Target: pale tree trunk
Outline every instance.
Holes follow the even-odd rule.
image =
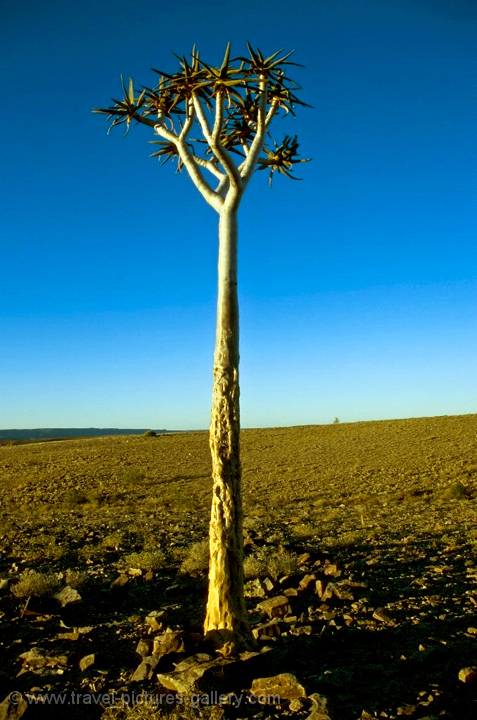
[[[210,553],[208,601],[204,628],[206,636],[225,652],[234,652],[250,644],[243,590],[243,548],[240,447],[239,372],[239,317],[237,287],[237,209],[225,203],[220,213],[219,230],[218,293],[216,339],[214,362],[213,395],[210,434],[210,444],[212,459],[213,492],[210,525]]]

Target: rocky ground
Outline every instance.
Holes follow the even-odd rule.
[[[477,530],[477,415],[374,423],[244,431],[243,440],[247,601],[256,648],[238,658],[222,658],[203,642],[200,634],[206,591],[206,538],[210,487],[206,433],[154,437],[110,438],[0,447],[0,702],[0,718],[75,718],[114,720],[147,720],[159,717],[260,718],[302,717],[312,720],[352,720],[376,718],[471,720],[477,716]]]

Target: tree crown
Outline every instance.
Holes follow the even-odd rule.
[[[289,59],[292,54],[278,50],[268,57],[247,43],[249,55],[231,58],[231,46],[228,42],[221,64],[216,66],[205,63],[194,46],[190,58],[176,56],[179,62],[179,70],[172,74],[152,68],[159,77],[157,83],[151,87],[143,86],[138,93],[131,78],[127,85],[121,77],[123,96],[107,108],[95,108],[94,112],[106,114],[111,121],[110,128],[125,124],[127,132],[133,123],[145,124],[154,129],[161,139],[152,141],[158,147],[152,154],[164,163],[172,158],[176,160],[178,172],[186,167],[193,181],[211,205],[219,209],[229,190],[240,194],[255,168],[268,171],[270,183],[276,172],[297,180],[291,172],[294,166],[308,160],[299,156],[297,136],[286,135],[280,143],[266,140],[272,118],[279,112],[295,115],[296,106],[308,106],[294,94],[300,87],[287,75],[288,67],[296,64]],[[201,168],[207,169],[219,182],[217,189],[213,191],[201,172]],[[191,133],[198,130],[201,137],[191,139]],[[232,155],[239,158],[238,163],[232,159]]]

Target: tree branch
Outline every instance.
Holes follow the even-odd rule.
[[[267,114],[266,110],[267,100],[267,77],[261,76],[259,83],[260,99],[258,109],[256,134],[247,154],[245,161],[240,165],[239,170],[244,186],[245,186],[254,170],[259,155],[263,147],[266,131],[278,106],[277,102],[273,100]]]
[[[186,112],[187,112],[186,120],[182,129],[179,135],[179,140],[185,140],[192,126],[194,118],[194,109],[192,104],[189,99],[187,102],[187,108]]]
[[[162,124],[143,116],[138,113],[134,113],[133,117],[138,122],[153,128],[160,136],[177,146],[180,156],[190,175],[190,171],[185,162],[179,150],[178,142],[184,146],[191,161],[197,165],[206,169],[221,182],[226,176],[216,167],[212,161],[197,156],[186,147],[185,140],[193,124],[193,115],[189,116],[179,135],[169,130]],[[214,192],[203,177],[197,167],[195,170],[195,175],[199,174],[203,182],[207,187],[210,192]]]
[[[203,176],[201,172],[194,156],[188,148],[186,142],[157,122],[154,127],[157,134],[175,144],[179,155],[194,185],[209,205],[219,212],[223,204],[223,200],[221,196],[211,188]]]
[[[223,101],[220,93],[216,98],[216,113],[213,132],[211,132],[203,107],[199,98],[195,95],[193,96],[194,108],[203,134],[212,152],[224,169],[230,181],[230,186],[235,188],[237,191],[241,191],[242,183],[241,178],[238,170],[235,164],[221,144],[217,136],[219,135],[222,123]]]
[[[219,92],[216,98],[216,109],[214,125],[212,135],[212,139],[215,144],[219,141],[223,123],[223,94]]]

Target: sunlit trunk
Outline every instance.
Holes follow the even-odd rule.
[[[249,636],[243,590],[243,548],[240,447],[239,368],[239,317],[237,287],[237,211],[225,205],[220,215],[219,230],[218,294],[216,340],[214,360],[213,395],[210,434],[210,444],[212,459],[213,493],[210,526],[210,554],[208,602],[204,628],[206,635],[226,652],[233,652],[249,644]]]

